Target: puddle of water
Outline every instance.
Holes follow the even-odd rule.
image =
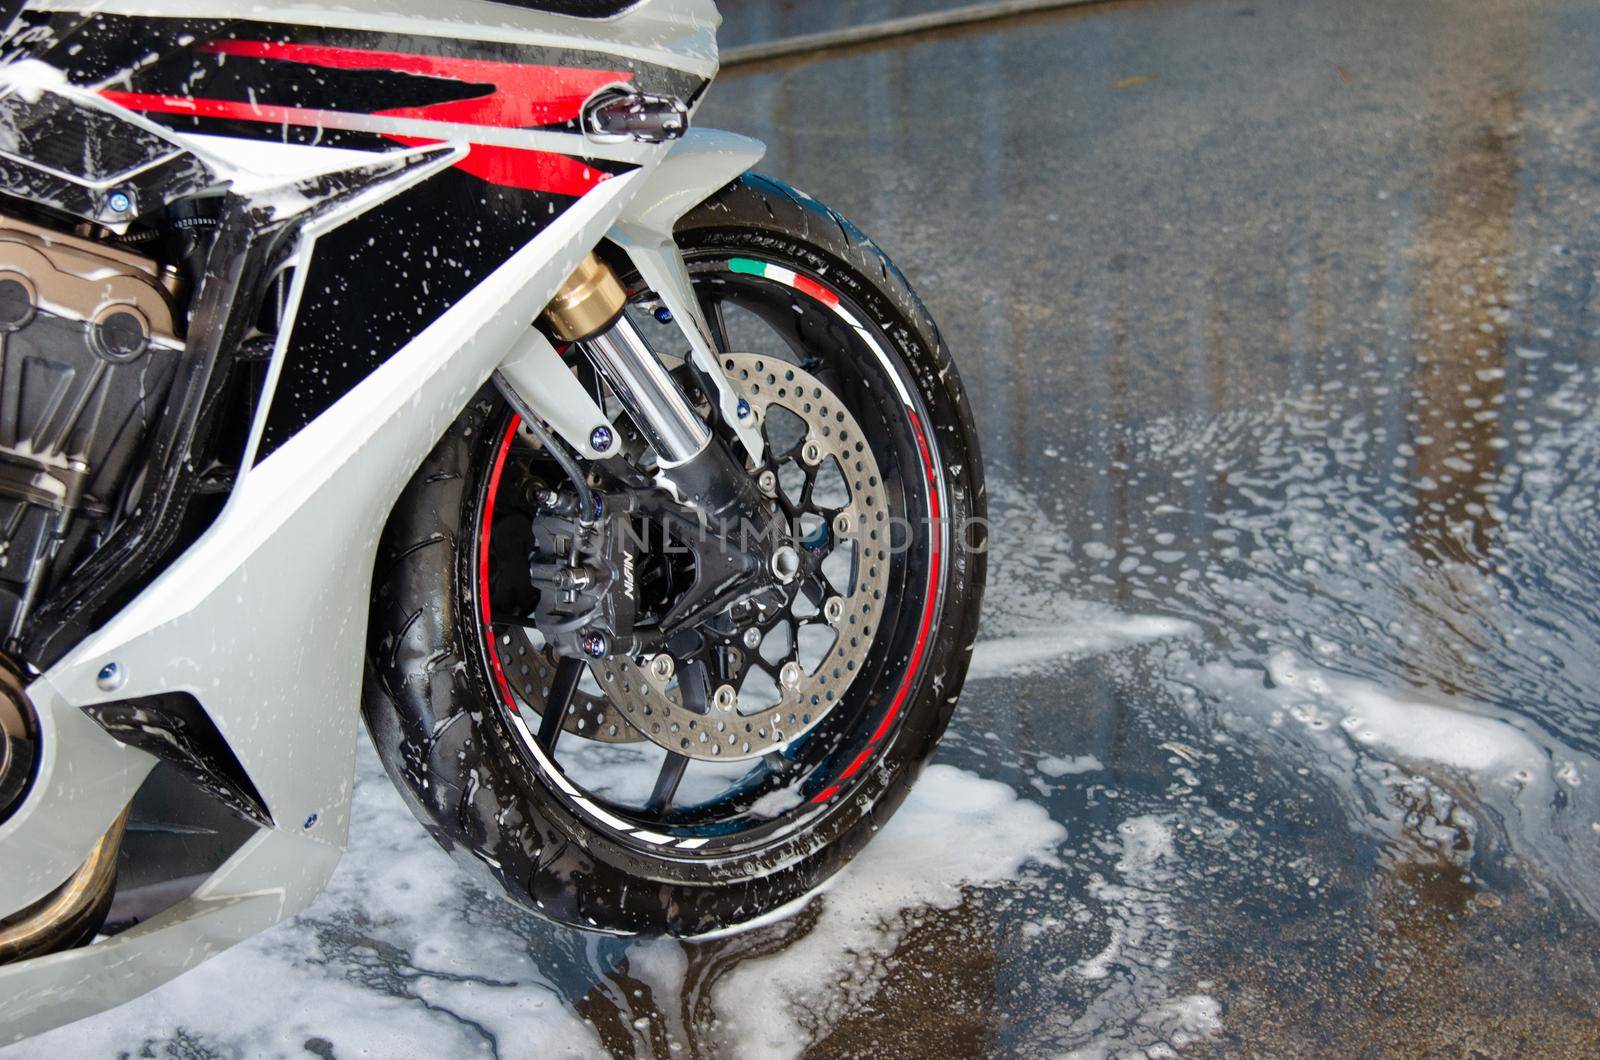
[[[1519,860],[1532,869],[1534,886],[1551,883],[1592,917],[1600,918],[1600,884],[1593,873],[1600,855],[1600,804],[1595,795],[1596,761],[1555,741],[1516,715],[1426,691],[1388,691],[1369,682],[1321,671],[1284,652],[1268,659],[1264,678],[1260,670],[1240,671],[1221,663],[1199,666],[1197,684],[1215,697],[1216,723],[1227,733],[1315,767],[1336,783],[1349,786],[1352,823],[1368,822],[1396,839],[1406,834],[1472,873],[1474,855],[1491,862]]]
[[[1063,1037],[1074,1044],[1068,1056],[1083,1057],[1158,1053],[1203,1041],[1220,1030],[1220,1006],[1216,999],[1201,993],[1170,997],[1168,981],[1178,946],[1177,915],[1178,854],[1174,844],[1174,817],[1151,814],[1129,818],[1117,826],[1112,879],[1093,877],[1088,892],[1103,908],[1104,923],[1111,934],[1103,950],[1084,957],[1072,970],[1077,979],[1108,984],[1067,1029]]]

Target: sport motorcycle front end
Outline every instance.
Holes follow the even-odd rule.
[[[584,930],[692,935],[744,922],[803,897],[844,864],[900,803],[947,725],[967,666],[982,591],[984,492],[971,415],[939,332],[903,277],[851,223],[797,190],[751,173],[759,143],[690,126],[718,65],[710,0],[290,4],[267,15],[229,3],[30,0],[13,13],[0,61],[0,1044],[126,1001],[304,908],[328,881],[346,841],[359,710],[390,776],[434,838],[525,908]]]

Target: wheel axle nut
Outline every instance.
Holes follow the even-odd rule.
[[[800,560],[798,552],[791,546],[785,545],[775,550],[772,555],[771,566],[774,575],[782,582],[786,584],[792,581],[800,571]]]
[[[581,643],[582,650],[589,656],[596,659],[602,659],[606,657],[608,649],[608,644],[604,634],[593,632],[584,636]]]

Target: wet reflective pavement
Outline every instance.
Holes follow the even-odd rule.
[[[940,763],[861,861],[793,919],[726,939],[690,944],[592,939],[530,921],[479,891],[421,834],[364,749],[351,856],[314,910],[134,1005],[23,1045],[14,1055],[720,1055],[1363,1054],[1595,1055],[1600,1042],[1600,579],[1594,560],[1600,468],[1600,63],[1600,10],[1575,2],[1279,2],[1120,3],[740,72],[715,88],[700,121],[760,136],[771,148],[765,164],[872,232],[922,293],[959,358],[986,444],[995,532],[984,640]]]
[[[810,0],[720,0],[718,5],[724,20],[718,34],[719,46],[726,51],[745,45],[778,41],[809,34],[872,25],[892,20],[947,11],[971,5],[975,0],[833,0],[823,5]]]

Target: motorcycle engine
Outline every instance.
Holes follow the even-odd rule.
[[[31,607],[51,585],[102,542],[121,516],[137,505],[140,459],[153,426],[163,414],[183,351],[173,300],[177,275],[121,245],[62,233],[0,214],[0,646],[14,647]]]

